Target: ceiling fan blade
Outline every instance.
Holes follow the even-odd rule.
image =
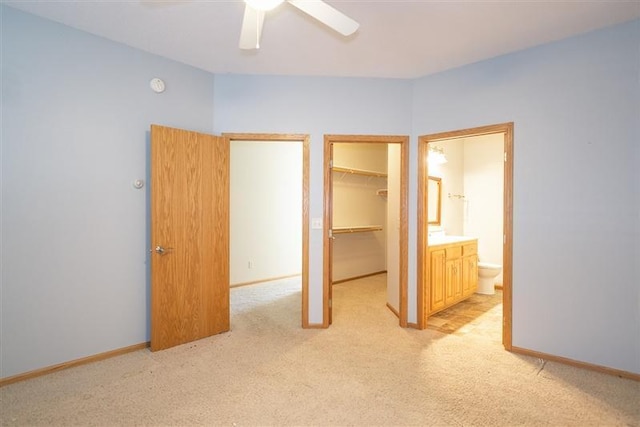
[[[356,21],[352,19],[323,1],[319,0],[288,0],[291,4],[319,21],[345,36],[348,36],[352,34],[358,29],[359,25]]]
[[[260,11],[252,8],[248,5],[246,5],[242,26],[239,45],[240,49],[258,49],[265,15],[265,11]]]

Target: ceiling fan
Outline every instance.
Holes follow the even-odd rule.
[[[259,49],[262,30],[266,11],[273,9],[285,1],[283,0],[245,0],[246,4],[242,26],[239,47],[242,49]],[[348,36],[352,34],[358,29],[359,25],[357,22],[321,0],[286,0],[290,4],[296,7],[310,16],[316,19],[344,36]]]

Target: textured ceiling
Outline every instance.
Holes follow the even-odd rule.
[[[7,5],[140,49],[215,73],[345,76],[370,77],[413,78],[437,72],[630,20],[640,17],[640,1],[372,1],[356,0],[327,2],[360,23],[360,30],[345,39],[285,2],[266,16],[260,50],[244,51],[237,48],[244,9],[243,1],[108,1],[80,0],[60,1],[3,1]]]

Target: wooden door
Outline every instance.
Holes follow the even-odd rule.
[[[151,131],[151,350],[156,351],[196,340],[229,330],[229,143],[222,137],[153,125]]]

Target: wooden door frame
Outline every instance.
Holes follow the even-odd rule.
[[[428,198],[427,189],[428,167],[427,156],[429,143],[445,140],[466,138],[492,134],[504,134],[503,146],[505,155],[504,168],[503,219],[503,324],[502,338],[504,348],[509,351],[512,349],[512,305],[513,285],[512,281],[513,267],[513,166],[514,162],[513,147],[513,122],[499,124],[419,136],[418,141],[418,238],[417,270],[418,328],[423,329],[427,327],[427,308],[430,302],[430,295],[427,291],[430,287],[430,264],[427,259],[428,251],[428,228],[427,224],[428,212]]]
[[[331,222],[333,212],[332,189],[331,155],[332,143],[375,143],[400,144],[401,148],[400,183],[400,242],[399,291],[400,295],[399,302],[399,323],[401,327],[408,327],[407,281],[408,273],[408,181],[409,175],[408,166],[409,144],[409,136],[393,135],[344,135],[326,134],[324,138],[324,198],[323,221],[324,226],[323,234],[323,328],[328,328],[330,324],[330,289],[332,282],[329,272],[331,268],[332,258],[330,249],[331,239],[328,226]]]
[[[301,276],[302,286],[301,296],[302,302],[302,318],[301,322],[302,328],[309,328],[309,219],[309,162],[310,152],[309,143],[310,139],[308,134],[281,134],[259,133],[223,133],[222,136],[226,138],[230,143],[234,141],[247,141],[256,142],[275,143],[284,141],[289,142],[298,142],[302,143],[302,235],[302,272]]]

